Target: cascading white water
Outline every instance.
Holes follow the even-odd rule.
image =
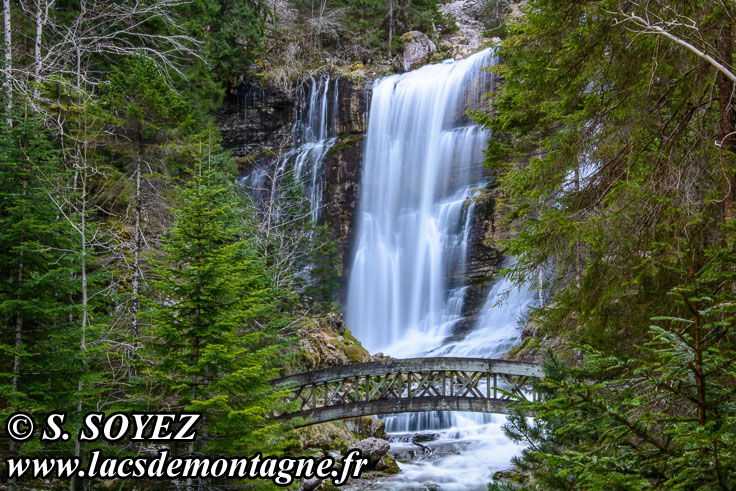
[[[331,80],[329,74],[300,81],[297,85],[294,105],[295,115],[292,131],[294,146],[280,157],[274,168],[267,166],[256,166],[240,180],[242,184],[253,189],[256,193],[265,189],[268,178],[277,180],[282,179],[287,172],[293,172],[295,178],[302,183],[309,205],[312,220],[316,222],[320,216],[323,194],[324,162],[328,152],[334,145],[337,139],[336,134],[338,110],[338,80]]]
[[[481,68],[495,63],[493,50],[487,50],[458,62],[450,61],[377,80],[373,88],[366,139],[353,261],[348,286],[346,324],[369,351],[381,351],[394,357],[431,356],[471,356],[489,358],[501,357],[519,338],[519,323],[535,298],[530,291],[513,289],[505,279],[494,284],[472,330],[459,340],[452,337],[454,327],[462,319],[467,285],[457,283],[465,271],[474,207],[473,197],[483,184],[482,159],[489,133],[473,124],[466,116],[466,110],[479,108],[484,93],[492,89],[493,75]],[[405,432],[432,431],[434,448],[451,448],[447,455],[400,464],[402,473],[383,482],[387,489],[436,486],[446,489],[485,489],[493,471],[504,468],[518,448],[505,439],[500,428],[506,418],[492,415],[438,412],[398,415],[385,418],[388,431],[394,433],[392,447],[413,446]]]
[[[347,324],[370,351],[384,351],[390,354],[402,350],[392,345],[403,340],[421,340],[429,348],[459,319],[462,306],[462,293],[451,289],[447,278],[463,276],[473,207],[470,199],[483,183],[482,158],[488,132],[473,124],[466,115],[466,109],[479,106],[484,93],[490,90],[493,76],[481,68],[493,64],[495,59],[490,49],[462,61],[430,65],[409,73],[387,77],[376,81],[373,88],[365,146],[354,256],[348,287]]]
[[[338,84],[336,79],[333,83],[333,100],[329,100],[330,82],[330,76],[326,75],[317,79],[311,76],[309,90],[305,93],[304,84],[299,85],[295,102],[295,106],[297,113],[292,131],[295,147],[284,156],[278,169],[278,173],[282,173],[292,164],[296,179],[303,182],[309,198],[311,218],[316,222],[319,217],[322,200],[323,186],[323,163],[328,151],[333,147],[337,139],[334,133],[336,127],[338,92]],[[331,114],[328,107],[332,102],[332,109]],[[305,97],[308,92],[308,101]]]

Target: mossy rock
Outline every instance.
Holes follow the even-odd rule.
[[[423,33],[419,31],[410,31],[403,34],[402,33],[401,39],[400,37],[402,43],[406,43],[411,41],[417,38],[418,37],[423,36]]]
[[[345,327],[341,317],[337,314],[329,314],[322,318],[304,320],[297,332],[299,353],[295,358],[294,364],[286,367],[286,374],[354,363],[371,361],[370,355]]]
[[[351,361],[356,362],[360,362],[364,360],[364,355],[365,351],[361,346],[347,346],[343,349],[346,354]]]
[[[522,484],[527,482],[527,476],[517,471],[511,470],[502,470],[494,473],[492,477],[495,484]]]
[[[338,151],[353,147],[357,144],[362,142],[363,138],[363,134],[350,134],[346,135],[340,135],[338,139],[334,145],[328,150],[328,156]]]
[[[391,475],[399,473],[400,469],[396,460],[392,457],[388,455],[384,455],[376,466],[376,470],[378,474],[383,475]]]
[[[364,83],[367,78],[366,70],[362,68],[360,69],[354,70],[343,73],[342,76],[347,79],[354,84],[358,85]]]
[[[325,453],[330,450],[337,450],[344,452],[350,445],[354,444],[360,440],[341,422],[329,422],[305,427],[294,430],[299,441],[299,447],[293,450],[300,452],[321,450]]]

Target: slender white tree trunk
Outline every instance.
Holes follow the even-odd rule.
[[[393,23],[394,5],[393,0],[389,0],[389,24],[388,29],[389,27],[388,36],[388,51],[389,59],[392,58],[392,47],[393,27]]]
[[[43,60],[41,54],[41,47],[43,39],[43,29],[45,24],[48,20],[48,11],[51,3],[46,0],[37,0],[35,18],[36,28],[34,42],[34,70],[33,77],[34,81],[33,96],[33,104],[37,106],[40,95],[40,86]]]
[[[136,369],[133,361],[135,354],[137,341],[139,333],[139,300],[141,277],[141,270],[140,257],[143,244],[143,238],[141,226],[142,212],[141,180],[142,164],[142,147],[139,134],[139,152],[136,163],[135,180],[135,232],[134,255],[132,286],[132,298],[131,345],[129,355],[129,361],[128,378],[136,374]]]
[[[84,371],[86,346],[86,328],[88,324],[88,284],[86,267],[87,261],[86,211],[87,199],[86,191],[87,177],[87,127],[86,114],[84,110],[81,116],[81,130],[82,143],[77,142],[77,149],[76,154],[80,188],[79,208],[80,218],[79,228],[81,252],[80,256],[82,307],[80,346],[80,355],[82,359],[82,372]],[[78,47],[76,53],[76,84],[78,103],[81,108],[83,103],[82,96],[81,52]],[[81,417],[83,402],[82,391],[84,387],[83,380],[83,373],[80,373],[78,384],[77,413]],[[78,435],[75,439],[74,454],[76,458],[80,458],[80,443]],[[76,476],[72,476],[70,487],[71,491],[76,490]]]
[[[4,75],[3,84],[3,88],[6,99],[5,101],[6,117],[7,125],[12,126],[12,117],[11,115],[13,102],[12,91],[12,53],[11,30],[11,15],[10,0],[3,0],[4,41],[3,50],[4,48],[4,56],[3,69]]]

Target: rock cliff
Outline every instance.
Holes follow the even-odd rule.
[[[321,169],[323,186],[320,222],[325,224],[337,243],[339,286],[333,297],[340,303],[344,303],[351,259],[354,220],[359,198],[364,135],[367,125],[371,80],[353,80],[347,76],[331,82],[330,90],[337,90],[336,98],[331,91],[325,106],[326,114],[334,115],[330,130],[335,136],[335,141],[326,153]],[[234,93],[229,94],[218,117],[223,137],[223,145],[239,158],[243,175],[259,170],[274,168],[278,158],[294,145],[294,125],[298,112],[295,106],[296,94],[247,78]],[[484,193],[476,202],[466,274],[460,278],[447,278],[451,285],[468,284],[465,310],[466,318],[458,327],[459,333],[470,327],[483,304],[489,283],[502,258],[499,252],[490,244],[499,232],[492,199]]]

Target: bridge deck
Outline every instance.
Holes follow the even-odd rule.
[[[373,362],[351,364],[296,374],[274,380],[273,384],[290,386],[294,389],[291,400],[300,400],[299,410],[282,416],[306,418],[304,425],[366,415],[429,411],[465,411],[510,414],[513,402],[537,398],[530,385],[531,379],[543,377],[542,367],[536,364],[493,359],[440,357],[433,358],[389,359]]]

